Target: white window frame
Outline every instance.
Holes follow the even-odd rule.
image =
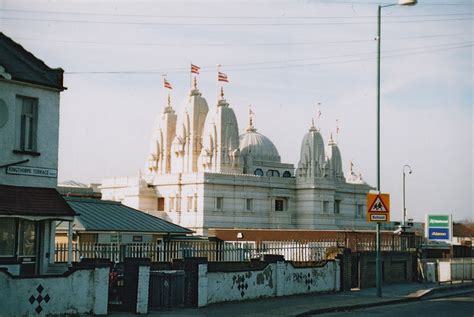
[[[330,206],[330,202],[326,200],[325,199],[322,203],[322,209],[323,213],[328,214],[329,212]]]
[[[218,197],[216,197],[216,210],[223,210],[224,208],[224,197],[220,196]]]
[[[276,197],[274,200],[274,211],[278,212],[282,212],[287,211],[288,199],[284,197]],[[277,210],[277,201],[282,201],[282,210]]]
[[[334,214],[340,214],[341,208],[341,200],[339,199],[335,199],[334,202],[334,206],[333,210]]]
[[[246,198],[245,203],[245,211],[249,212],[253,211],[253,199],[251,198]]]
[[[18,125],[18,149],[22,151],[35,152],[37,151],[37,140],[38,118],[38,99],[36,98],[18,95],[17,98],[19,106],[19,111],[20,115]],[[31,110],[26,108],[31,104]]]

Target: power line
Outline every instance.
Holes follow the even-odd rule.
[[[263,43],[201,43],[197,44],[189,43],[162,43],[140,42],[129,42],[89,41],[75,40],[53,39],[33,38],[15,37],[15,39],[25,41],[53,42],[58,43],[81,44],[106,45],[119,46],[152,46],[175,47],[231,47],[264,46],[282,46],[305,45],[337,44],[361,43],[366,42],[373,42],[373,39],[344,40],[334,41],[320,41],[298,42],[285,42]],[[389,40],[405,40],[427,38],[449,37],[462,36],[471,36],[470,34],[464,33],[453,33],[451,34],[441,34],[425,35],[396,38],[392,38]]]
[[[226,70],[231,71],[265,70],[270,69],[275,69],[294,68],[308,66],[312,66],[332,64],[339,64],[362,61],[372,60],[376,57],[367,57],[365,58],[353,59],[338,61],[332,61],[316,63],[306,63],[290,65],[272,65],[260,67],[254,67],[238,68],[238,66],[246,66],[271,64],[309,60],[315,60],[313,59],[305,59],[281,61],[263,62],[235,64],[230,64],[226,65]],[[119,71],[67,71],[64,73],[73,75],[88,74],[153,74],[189,72],[189,68],[169,68],[165,69],[145,70]],[[444,46],[451,45],[450,47],[442,47],[432,46],[427,49],[419,48],[412,48],[407,50],[416,50],[418,51],[393,54],[389,54],[401,50],[384,51],[385,55],[383,55],[383,58],[389,57],[406,56],[441,51],[463,48],[472,47],[474,43],[462,43],[444,44]],[[202,72],[214,72],[213,66],[206,66],[201,69]],[[337,58],[344,57],[350,57],[363,54],[355,54],[342,56],[337,56]],[[326,59],[331,57],[322,57],[318,59]],[[375,52],[371,53],[370,54],[375,54]]]
[[[239,26],[299,26],[322,25],[345,25],[368,24],[372,24],[374,21],[341,22],[321,22],[315,23],[311,22],[303,23],[186,23],[164,22],[146,22],[106,21],[84,20],[70,20],[48,19],[33,18],[9,17],[1,17],[0,20],[14,20],[21,21],[44,22],[69,23],[92,24],[130,25],[138,25],[161,26]],[[472,18],[450,18],[446,19],[430,19],[420,20],[398,21],[384,21],[384,24],[415,23],[437,22],[450,21],[455,21],[472,20]]]
[[[9,12],[44,14],[80,15],[98,16],[121,17],[137,17],[158,18],[175,19],[173,18],[192,19],[353,19],[372,18],[376,18],[376,15],[356,16],[214,16],[192,15],[163,15],[141,14],[130,14],[108,13],[84,12],[60,11],[29,10],[12,9],[0,9],[0,11]],[[472,13],[443,13],[441,14],[423,14],[401,15],[388,15],[383,18],[401,18],[424,17],[451,16],[463,16],[472,15]]]

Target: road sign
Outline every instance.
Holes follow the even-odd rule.
[[[450,215],[426,215],[425,235],[429,240],[434,241],[450,241],[452,236],[452,220]]]
[[[390,198],[389,194],[373,193],[367,193],[367,222],[390,222]]]

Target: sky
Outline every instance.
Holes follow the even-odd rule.
[[[202,67],[197,83],[211,110],[215,106],[219,87],[216,72],[218,63],[230,79],[224,88],[226,98],[236,114],[241,132],[246,127],[248,108],[251,104],[257,130],[272,140],[285,163],[298,164],[302,139],[320,110],[322,115],[315,121],[326,143],[333,132],[340,148],[346,177],[350,162],[370,185],[376,186],[376,99],[377,5],[393,3],[365,0],[196,1],[54,0],[44,1],[0,0],[0,30],[51,66],[65,69],[64,83],[68,89],[61,93],[59,165],[59,181],[73,180],[88,183],[116,176],[134,176],[144,169],[154,122],[164,107],[163,73],[173,86],[171,93],[173,106],[179,114],[190,90],[190,62]],[[381,190],[391,194],[392,221],[401,219],[403,165],[410,165],[414,173],[406,175],[406,203],[408,217],[422,222],[426,213],[452,214],[455,221],[474,218],[473,165],[473,2],[468,0],[420,0],[416,6],[390,6],[382,9],[381,64]]]

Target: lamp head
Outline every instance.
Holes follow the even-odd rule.
[[[412,6],[417,4],[417,0],[399,0],[398,3],[399,5]]]
[[[407,170],[409,174],[412,174],[412,170],[410,165],[405,164],[403,167],[403,172],[405,175],[405,170],[407,169],[409,170]]]

